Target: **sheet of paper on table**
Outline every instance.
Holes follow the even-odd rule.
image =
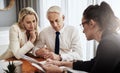
[[[71,72],[72,73],[87,73],[87,72],[75,70],[72,69],[64,66],[59,67],[61,68],[65,68]],[[44,72],[46,72],[41,68],[43,67],[41,67],[37,64],[33,63],[31,64],[40,70]],[[44,65],[46,61],[42,61],[38,63],[40,63],[40,64]]]
[[[40,62],[28,56],[24,55],[23,54],[23,59],[25,59],[31,62],[33,66],[34,66],[40,70],[44,72],[45,72],[41,65],[44,65],[46,61],[42,61]],[[74,73],[88,73],[86,72],[80,71],[71,69],[71,68],[66,67],[63,66],[59,68],[65,68],[71,72]]]
[[[22,55],[22,58],[32,63],[32,65],[36,67],[43,72],[45,72],[43,68],[42,67],[42,63],[36,60],[35,59],[25,55]]]
[[[43,72],[45,72],[43,68],[39,65],[35,63],[32,63],[33,67],[34,66]],[[43,65],[44,65],[46,61],[41,61],[43,62],[38,62]]]

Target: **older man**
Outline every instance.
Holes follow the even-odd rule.
[[[46,59],[51,58],[49,59],[58,60],[66,60],[68,61],[79,60],[83,59],[82,51],[80,43],[80,37],[78,33],[79,32],[76,28],[72,26],[68,26],[64,24],[64,18],[65,18],[63,14],[62,13],[61,8],[57,6],[53,6],[49,8],[47,12],[47,17],[51,25],[51,26],[48,27],[42,30],[39,35],[39,40],[36,45],[34,51],[34,53],[36,56],[40,56]]]

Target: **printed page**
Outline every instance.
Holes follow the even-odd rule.
[[[43,64],[41,64],[43,63],[36,60],[35,59],[25,55],[23,55],[22,58],[32,63],[32,65],[36,67],[43,72],[45,72],[43,68],[42,67]]]

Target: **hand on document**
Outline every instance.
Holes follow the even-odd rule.
[[[40,70],[45,73],[49,72],[52,73],[54,71],[54,73],[58,73],[56,72],[55,71],[61,71],[63,70],[56,65],[50,64],[45,61],[42,61],[40,62],[28,56],[24,55],[22,55],[22,58],[26,60],[27,60],[32,63],[32,65],[36,67]],[[58,70],[56,70],[56,69],[57,69]]]
[[[57,73],[57,71],[62,72],[63,68],[65,68],[65,67],[60,67],[49,62],[48,62],[48,60],[45,61],[40,61],[39,64],[36,64],[36,63],[32,63],[33,66],[34,66],[43,72],[42,72],[47,73],[49,72],[49,73],[53,73],[54,72],[54,73]],[[51,61],[53,61],[51,60]],[[41,64],[39,65],[39,64]],[[50,60],[50,59],[49,59]],[[42,66],[41,65],[42,65]]]
[[[39,64],[33,63],[31,64],[40,70],[45,73],[49,73],[47,72],[51,73],[55,72],[53,73],[58,73],[54,71],[57,71],[62,72],[63,69],[61,69],[65,67],[60,67],[59,69],[59,66],[48,63],[46,62],[48,61],[43,61],[39,62]],[[43,66],[38,65],[41,64]]]
[[[53,73],[54,72],[54,73],[57,73],[57,72],[62,72],[64,68],[66,68],[69,71],[73,73],[80,73],[81,72],[81,73],[85,73],[85,72],[77,71],[67,67],[65,67],[60,65],[60,62],[54,60],[54,61],[50,59],[47,59],[46,61],[42,61],[40,62],[30,57],[25,55],[22,56],[23,59],[27,60],[32,63],[32,65],[39,69],[40,71],[42,71],[43,73],[47,73],[47,72]],[[54,64],[53,63],[54,62]],[[56,72],[56,71],[58,71]],[[52,61],[53,61],[53,62]]]
[[[46,61],[41,61],[41,62],[39,62],[39,64],[36,64],[36,63],[32,63],[32,65],[39,69],[40,70],[45,73],[45,70],[43,69],[43,67],[42,67],[45,64]],[[39,64],[41,64],[40,66]],[[41,66],[41,65],[43,65]]]

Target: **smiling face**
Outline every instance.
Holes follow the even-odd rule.
[[[60,13],[53,12],[49,12],[48,15],[48,19],[51,25],[55,31],[60,31],[61,30],[63,26],[64,16],[59,14]]]
[[[36,20],[36,18],[34,14],[29,14],[25,16],[22,22],[23,25],[26,30],[30,31],[35,29],[37,25]]]

